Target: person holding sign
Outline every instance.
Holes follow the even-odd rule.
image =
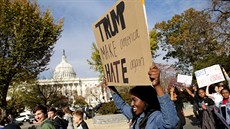
[[[131,97],[132,103],[131,101],[131,106],[124,102],[124,100],[123,100],[114,86],[109,86],[110,91],[111,89],[113,99],[115,104],[120,111],[130,120],[131,120],[131,124],[130,129],[156,129],[175,128],[179,120],[176,110],[173,103],[170,99],[169,95],[165,93],[163,89],[160,84],[160,70],[154,65],[152,65],[148,73],[151,81],[152,82],[152,86],[139,86],[133,87],[130,91]],[[107,80],[105,79],[104,80],[106,85]]]
[[[209,90],[209,86],[210,88],[209,84],[206,88],[206,95],[214,101],[216,106],[218,107],[219,103],[221,102],[223,98],[221,94],[220,95],[220,91],[223,89],[223,85],[217,86],[218,85],[214,85],[214,90],[210,95]]]

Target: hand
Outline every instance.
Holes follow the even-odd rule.
[[[192,85],[194,86],[192,87],[194,91],[197,91],[197,86],[196,85]]]
[[[186,86],[186,84],[184,83],[182,83],[182,87],[185,88]]]
[[[103,79],[103,82],[102,82],[105,86],[105,87],[109,88],[111,93],[118,93],[117,89],[113,86],[108,86],[107,79],[105,76]]]
[[[208,107],[204,104],[201,105],[201,106],[203,110],[206,110],[207,108]]]
[[[170,88],[170,93],[173,93],[175,88],[173,87]]]
[[[103,82],[101,82],[96,86],[99,87],[107,87],[107,80],[105,76],[102,81]]]
[[[105,86],[108,86],[108,82],[106,77],[104,75],[103,80],[104,81],[102,81]]]
[[[149,72],[148,73],[150,79],[152,83],[152,84],[154,87],[159,85],[160,83],[160,70],[157,68],[155,64],[153,64],[150,68]]]

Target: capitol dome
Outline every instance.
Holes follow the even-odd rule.
[[[54,71],[53,78],[54,79],[59,79],[57,80],[64,79],[69,79],[76,78],[76,74],[71,64],[68,63],[65,55],[65,51],[63,50],[62,60],[61,63],[59,63],[56,67]]]

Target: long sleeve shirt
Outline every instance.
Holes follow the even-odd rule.
[[[164,96],[158,97],[159,103],[160,103],[161,111],[156,111],[152,112],[148,118],[145,128],[146,129],[168,129],[175,128],[178,122],[179,118],[178,118],[176,110],[173,103],[170,99],[167,93]],[[126,103],[124,101],[118,94],[114,93],[113,92],[112,96],[115,104],[120,111],[130,120],[134,117],[132,113],[132,107]],[[130,129],[139,129],[140,122],[141,122],[145,115],[143,112],[131,126]]]

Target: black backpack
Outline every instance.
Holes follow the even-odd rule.
[[[67,129],[68,125],[68,121],[64,119],[61,119],[61,121],[62,129]]]
[[[57,117],[53,120],[54,122],[55,128],[58,129],[67,129],[68,123],[68,121],[59,117]]]

